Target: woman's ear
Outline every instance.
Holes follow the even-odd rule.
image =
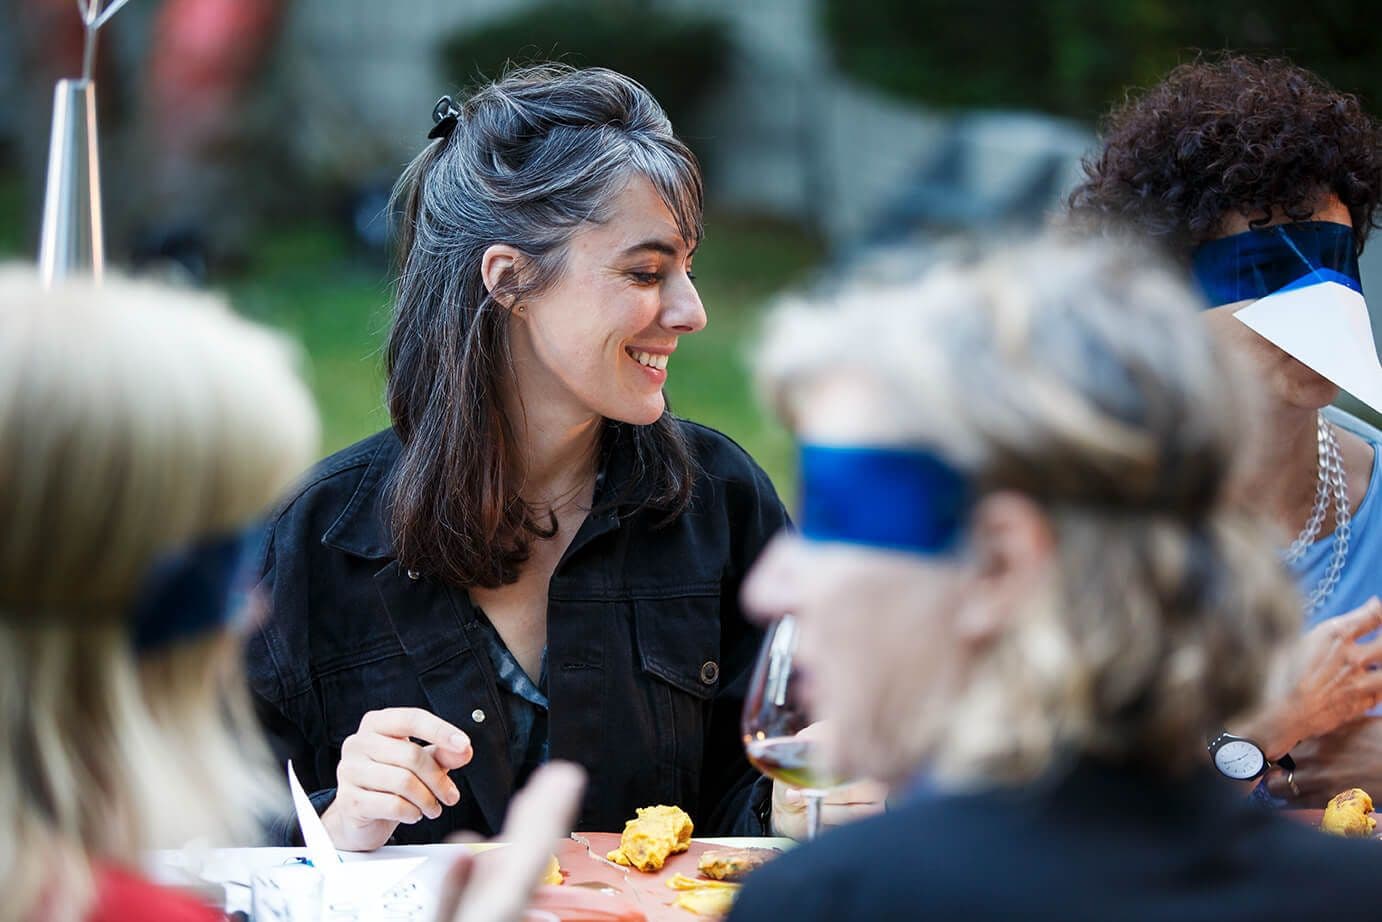
[[[957,630],[962,640],[977,645],[985,644],[1003,632],[1029,599],[1040,591],[1054,557],[1055,542],[1049,521],[1041,507],[1029,498],[1015,492],[999,492],[984,498],[975,509],[970,522],[970,544],[974,555],[975,583],[957,617]]]
[[[520,251],[508,244],[495,244],[488,247],[482,255],[481,270],[482,280],[488,292],[506,308],[513,308],[514,296],[504,290],[511,284],[522,256]]]

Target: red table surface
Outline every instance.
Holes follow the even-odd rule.
[[[709,919],[671,905],[680,893],[667,887],[667,881],[678,873],[694,878],[699,877],[697,867],[701,854],[725,846],[693,841],[687,852],[669,857],[662,870],[655,872],[643,872],[633,869],[613,866],[590,856],[591,850],[601,858],[618,846],[620,837],[618,833],[580,833],[581,838],[588,840],[591,846],[590,850],[580,843],[570,840],[562,842],[556,854],[562,870],[566,873],[563,888],[584,884],[600,884],[617,891],[617,898],[642,911],[649,922],[692,922]]]

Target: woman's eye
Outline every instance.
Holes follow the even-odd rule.
[[[693,282],[697,279],[697,275],[692,271],[688,270],[686,274],[688,279]]]

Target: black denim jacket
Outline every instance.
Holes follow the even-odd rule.
[[[788,521],[769,479],[740,447],[712,429],[681,422],[701,470],[690,506],[668,524],[665,512],[600,502],[633,481],[634,459],[626,438],[607,438],[596,512],[587,517],[550,580],[547,643],[550,757],[580,762],[590,777],[577,829],[619,831],[636,807],[661,803],[681,805],[692,815],[698,835],[763,834],[768,787],[747,764],[739,735],[740,711],[761,635],[742,616],[737,599],[745,571],[769,538]],[[401,446],[389,429],[320,462],[273,521],[263,577],[272,613],[248,643],[248,673],[259,715],[278,757],[289,758],[319,811],[331,802],[341,745],[368,710],[401,706],[423,707],[466,731],[473,741],[474,761],[453,773],[462,799],[438,818],[398,827],[394,842],[436,842],[457,829],[497,833],[514,787],[505,715],[491,666],[477,642],[477,613],[464,592],[427,578],[410,578],[393,556],[385,523],[384,491]],[[291,842],[295,824],[283,823],[273,838]]]

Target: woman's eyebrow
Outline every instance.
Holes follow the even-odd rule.
[[[651,251],[674,258],[680,255],[682,251],[682,247],[663,239],[650,239],[626,248],[618,255],[623,258],[647,251]],[[694,255],[695,247],[687,255]]]

